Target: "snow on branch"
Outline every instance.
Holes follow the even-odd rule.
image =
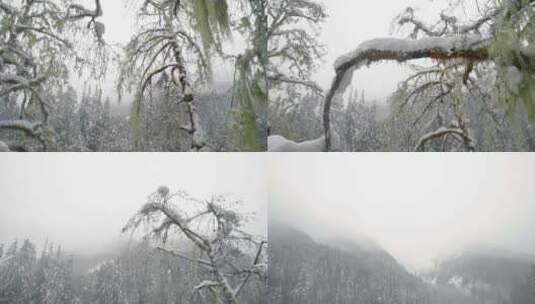
[[[461,128],[450,128],[442,127],[434,131],[426,134],[421,137],[415,147],[413,151],[421,151],[425,145],[427,143],[433,140],[438,138],[442,138],[448,135],[454,135],[459,137],[463,139],[463,141],[469,144],[472,143],[472,139],[468,136],[466,134]]]
[[[403,62],[409,60],[423,58],[430,58],[442,60],[447,59],[464,58],[474,60],[487,60],[489,56],[488,53],[486,39],[479,35],[455,35],[446,37],[429,37],[415,40],[409,39],[387,38],[382,38],[370,40],[360,44],[355,50],[339,57],[335,62],[334,66],[336,71],[346,69],[350,66],[355,68],[378,61],[385,60],[394,60],[399,62]]]
[[[273,152],[306,152],[329,151],[332,145],[333,137],[330,125],[330,110],[333,98],[338,94],[342,93],[351,82],[354,72],[363,67],[379,61],[395,61],[400,63],[412,60],[427,58],[442,61],[461,59],[472,63],[490,60],[489,48],[490,40],[478,34],[469,34],[438,37],[430,37],[419,39],[380,38],[367,41],[361,44],[354,50],[338,58],[335,62],[334,66],[336,73],[330,88],[325,97],[323,116],[324,136],[313,140],[300,143],[295,142],[278,135],[268,137],[268,151]]]
[[[329,150],[331,145],[330,112],[332,101],[335,95],[343,92],[350,83],[354,72],[360,68],[369,65],[373,63],[387,60],[391,61],[404,62],[411,60],[427,58],[442,61],[458,59],[463,59],[472,62],[478,62],[490,60],[489,49],[489,40],[479,35],[453,35],[455,36],[437,37],[431,37],[413,40],[409,39],[383,38],[370,40],[361,44],[353,51],[339,57],[334,64],[336,74],[324,102],[323,122],[324,126],[326,149]]]
[[[197,44],[193,35],[182,29],[177,29],[177,25],[166,14],[166,8],[152,1],[148,1],[144,4],[150,4],[156,8],[157,13],[162,19],[162,23],[155,27],[144,28],[132,38],[127,47],[127,58],[128,62],[121,71],[120,83],[140,81],[136,85],[138,90],[137,97],[135,102],[141,107],[143,103],[144,94],[151,85],[154,77],[161,74],[170,75],[173,85],[172,89],[176,90],[177,104],[183,104],[186,112],[187,121],[185,125],[179,126],[180,130],[187,132],[191,139],[190,151],[205,151],[209,149],[206,143],[205,135],[198,108],[187,65],[189,61],[185,59],[191,54],[195,55],[199,61],[198,70],[201,79],[210,79],[210,68],[208,58]],[[143,70],[139,74],[138,70]]]
[[[160,227],[153,229],[154,232],[158,233],[162,231],[164,225],[166,230],[167,230],[173,225],[177,226],[184,234],[189,239],[197,246],[201,248],[207,248],[209,244],[208,240],[199,234],[190,229],[188,225],[188,220],[181,215],[168,205],[167,201],[168,195],[162,200],[152,200],[146,203],[141,209],[136,216],[133,217],[123,229],[123,232],[137,228],[143,219],[150,218],[155,215],[161,214],[165,215],[165,219]]]
[[[260,277],[265,272],[263,251],[267,242],[263,240],[258,242],[258,238],[240,229],[245,223],[246,216],[233,208],[239,201],[230,200],[224,196],[214,196],[209,199],[197,199],[190,196],[185,192],[170,193],[168,187],[160,187],[156,192],[150,195],[147,202],[142,207],[128,222],[122,232],[133,231],[142,223],[150,225],[149,235],[154,236],[157,242],[162,243],[157,249],[162,252],[199,265],[207,269],[208,280],[204,280],[194,288],[193,293],[201,295],[201,290],[205,288],[214,293],[212,287],[216,287],[221,299],[221,303],[228,304],[237,304],[239,292],[254,274]],[[164,248],[166,244],[167,234],[176,232],[184,236],[192,242],[199,251],[199,255],[185,254]],[[255,256],[250,252],[253,247],[256,251]],[[250,259],[252,263],[248,266]]]
[[[193,287],[192,298],[192,300],[195,295],[198,295],[204,298],[202,294],[203,289],[207,289],[215,296],[213,297],[217,298],[217,294],[215,290],[216,288],[221,287],[221,283],[211,280],[204,280],[199,284]]]
[[[0,98],[5,96],[20,103],[20,115],[16,118],[24,119],[27,106],[35,102],[40,108],[39,119],[40,123],[18,120],[9,120],[0,122],[0,129],[18,130],[39,140],[46,151],[48,143],[53,142],[50,130],[47,126],[51,104],[43,98],[45,82],[54,85],[58,85],[58,80],[66,81],[68,68],[63,61],[63,57],[53,56],[53,54],[66,54],[70,57],[77,57],[73,48],[73,43],[67,38],[64,26],[67,22],[72,23],[85,18],[91,18],[88,27],[92,25],[100,41],[104,30],[104,25],[94,20],[102,15],[102,9],[100,0],[95,0],[95,10],[88,9],[81,5],[65,1],[61,3],[57,1],[16,1],[10,4],[10,1],[0,0],[0,11],[6,16],[5,33],[9,39],[8,43],[3,43],[0,47]],[[53,100],[54,96],[46,96]]]
[[[289,140],[284,137],[280,135],[272,135],[268,137],[268,152],[326,152],[325,137],[323,136],[317,139],[301,142],[296,142]]]

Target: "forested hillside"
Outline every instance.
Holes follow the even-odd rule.
[[[445,260],[432,272],[421,275],[410,273],[389,254],[379,247],[367,245],[359,241],[343,240],[326,241],[327,245],[316,242],[304,233],[282,223],[271,222],[269,226],[270,256],[269,279],[270,303],[319,303],[408,304],[441,304],[454,303],[477,304],[525,304],[532,303],[535,264],[533,260],[529,260],[492,255],[487,253],[467,254]]]
[[[349,242],[344,242],[343,248],[324,245],[314,241],[306,234],[280,223],[272,222],[269,226],[269,256],[270,260],[269,275],[270,296],[272,303],[366,303],[423,303],[427,296],[424,283],[407,272],[395,259],[382,249],[369,247],[365,248]]]
[[[502,303],[525,304],[533,303],[535,296],[535,256],[524,255],[486,247],[468,249],[458,255],[447,258],[440,262],[434,270],[425,275],[429,279],[438,284],[450,284],[454,285],[476,299],[476,303]]]

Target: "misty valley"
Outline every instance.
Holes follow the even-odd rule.
[[[498,304],[535,304],[535,255],[522,255],[483,247],[466,250],[460,254],[443,259],[431,270],[421,273],[411,273],[391,255],[379,246],[368,240],[353,240],[342,238],[335,238],[319,243],[303,232],[281,222],[269,222],[269,292],[270,304],[322,304],[326,303],[335,304]]]

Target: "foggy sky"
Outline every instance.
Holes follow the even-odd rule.
[[[483,245],[520,253],[535,254],[535,189],[532,184],[535,179],[535,154],[392,154],[374,153],[370,154],[340,154],[274,155],[270,157],[270,214],[275,219],[286,221],[303,230],[320,241],[336,237],[355,239],[364,236],[378,243],[411,270],[422,270],[430,266],[438,258],[457,253],[466,248]]]
[[[256,221],[249,228],[253,233],[265,235],[267,199],[265,163],[260,154],[212,154],[118,153],[114,154],[88,153],[47,153],[43,154],[4,154],[0,159],[0,244],[16,239],[29,238],[41,246],[46,239],[60,245],[66,250],[72,252],[98,253],[122,238],[128,239],[128,235],[121,235],[121,229],[130,217],[136,213],[146,201],[147,196],[161,185],[168,185],[171,191],[186,190],[193,196],[208,199],[213,194],[230,194],[234,198],[243,200],[243,211],[257,213]]]

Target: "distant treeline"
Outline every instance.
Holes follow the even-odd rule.
[[[4,245],[0,245],[0,304],[24,304],[28,303],[41,304],[87,304],[166,303],[203,303],[192,297],[193,284],[206,275],[205,270],[192,263],[156,250],[147,242],[136,243],[128,248],[118,249],[114,258],[100,261],[83,274],[74,272],[77,257],[66,253],[58,245],[46,244],[40,253],[29,239],[21,243],[17,241]],[[260,303],[266,298],[265,286],[251,284],[241,292],[240,303]],[[213,299],[205,299],[208,303],[212,303]]]

